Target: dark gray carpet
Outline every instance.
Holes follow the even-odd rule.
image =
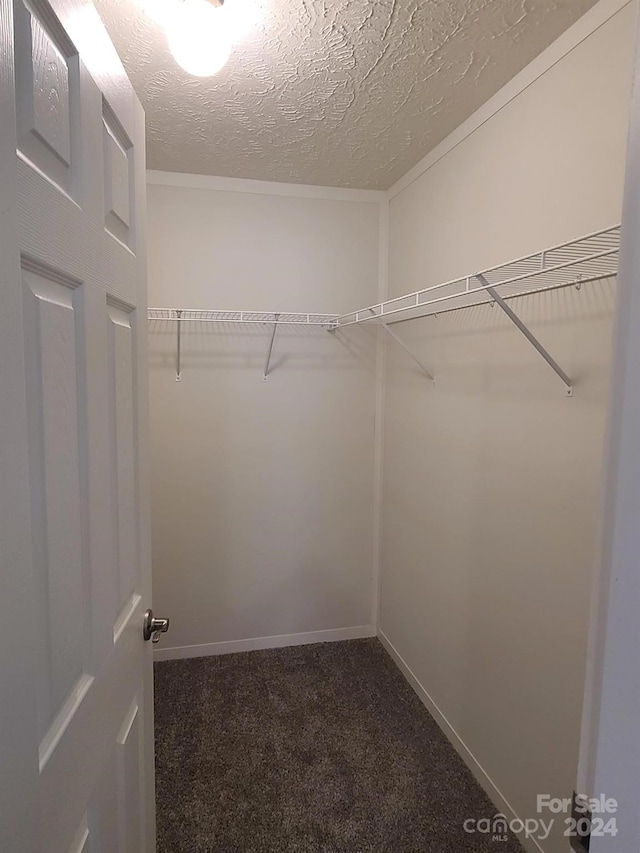
[[[516,840],[494,842],[489,835],[464,833],[462,825],[466,817],[491,817],[497,812],[378,641],[374,639],[322,644],[160,663],[155,665],[158,853],[437,853],[523,853]]]

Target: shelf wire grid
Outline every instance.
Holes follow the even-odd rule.
[[[273,325],[290,325],[319,326],[329,328],[335,327],[337,320],[336,315],[313,313],[278,312],[234,311],[206,310],[201,309],[148,308],[148,320],[181,322],[236,323],[253,323]]]
[[[617,273],[620,243],[620,226],[618,225],[501,265],[424,289],[339,316],[336,323],[339,327],[394,318],[389,322],[397,322],[397,315],[408,315],[404,319],[416,319],[463,308],[494,302],[488,288],[493,288],[505,299],[571,286],[576,286],[610,277]],[[479,276],[484,277],[486,283],[480,283]]]

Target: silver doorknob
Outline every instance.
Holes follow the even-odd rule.
[[[159,641],[161,633],[166,633],[169,628],[169,619],[165,618],[154,618],[152,609],[148,609],[144,614],[143,629],[143,636],[145,641],[152,640],[153,644]]]

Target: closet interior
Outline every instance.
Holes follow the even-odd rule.
[[[633,63],[635,4],[602,0],[388,190],[348,189],[149,171],[149,338],[154,608],[171,617],[171,630],[154,651],[157,662],[358,638],[377,637],[500,812],[512,817],[535,814],[538,793],[570,798],[576,782],[592,581],[597,554],[603,453]],[[567,848],[558,825],[545,840],[520,839],[526,850],[559,853]]]

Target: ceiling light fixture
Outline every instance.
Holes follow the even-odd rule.
[[[263,17],[265,0],[142,0],[142,8],[166,32],[169,48],[176,62],[186,71],[195,76],[203,77],[215,75],[227,62],[233,45],[252,36]]]
[[[183,0],[168,18],[166,23],[169,48],[175,59],[182,68],[192,75],[201,77],[212,76],[224,66],[230,55],[232,42],[221,15],[222,10],[206,0]]]

